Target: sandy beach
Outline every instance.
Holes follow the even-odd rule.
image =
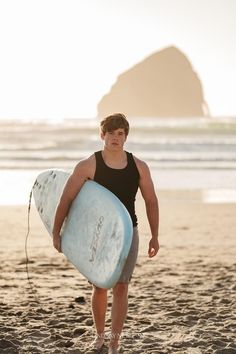
[[[66,207],[86,180],[93,179],[113,192],[124,203],[134,223],[133,200],[139,186],[135,205],[139,232],[139,249],[137,262],[128,291],[128,311],[121,337],[119,354],[236,354],[236,58],[235,41],[236,33],[236,0],[201,1],[197,0],[52,1],[0,1],[0,299],[0,354],[106,354],[116,341],[110,341],[113,312],[113,338],[117,337],[126,307],[124,287],[118,287],[116,294],[121,306],[112,306],[112,289],[109,289],[104,344],[99,352],[91,348],[97,338],[91,308],[93,304],[99,335],[103,330],[101,310],[104,299],[102,290],[91,300],[94,279],[89,282],[62,253],[57,252],[37,210],[36,203],[48,230],[63,231],[63,208],[71,222],[66,229],[72,238],[60,246],[67,253],[78,258],[83,272],[89,262],[105,283],[105,271],[111,268],[111,259],[122,265],[122,255],[116,258],[115,247],[122,247],[117,231],[121,230],[115,217],[114,228],[110,221],[117,213],[98,193],[92,193],[92,203],[83,211],[79,209],[88,191],[75,201],[75,212],[68,215]],[[159,251],[153,259],[148,257],[151,234],[145,206],[146,202],[152,233],[156,234],[156,206],[152,184],[157,193],[160,209]],[[62,180],[55,170],[72,174],[58,211],[55,226],[51,218],[60,199],[59,192]],[[40,193],[39,203],[32,198],[31,208],[27,205],[34,189]],[[40,174],[47,171],[51,175],[41,183]],[[75,245],[79,227],[83,240]],[[89,261],[83,250],[83,243],[90,253]],[[103,231],[107,232],[109,240],[102,240]],[[136,242],[132,242],[132,254],[136,253]],[[92,230],[92,242],[85,236]],[[103,264],[100,272],[95,260]],[[157,244],[152,242],[154,253]],[[129,229],[126,221],[124,231]],[[54,244],[59,247],[55,236]]]
[[[122,338],[121,353],[187,353],[191,354],[206,353],[236,353],[235,335],[236,329],[235,303],[236,287],[236,245],[235,241],[236,227],[235,221],[236,204],[207,204],[202,202],[201,191],[162,190],[158,193],[161,213],[160,240],[161,247],[158,256],[150,261],[147,256],[147,248],[149,232],[143,203],[139,195],[137,202],[137,211],[139,219],[140,243],[138,262],[130,287],[129,304],[129,311]],[[28,283],[25,268],[24,242],[27,231],[27,206],[1,206],[0,221],[1,235],[1,273],[0,284],[1,288],[0,309],[0,353],[50,353],[67,354],[92,353],[88,348],[94,334],[94,329],[90,309],[91,287],[72,265],[52,248],[51,241],[44,228],[33,205],[30,220],[31,229],[28,242],[29,264],[29,272],[33,285],[37,292],[33,293]],[[107,319],[107,337],[109,337],[110,301]],[[107,353],[107,346],[101,353]]]

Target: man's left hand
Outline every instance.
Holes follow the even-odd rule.
[[[148,254],[150,258],[154,257],[158,252],[159,248],[159,242],[157,238],[152,238],[149,243],[149,247]]]

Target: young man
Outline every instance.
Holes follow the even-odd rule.
[[[123,202],[131,216],[134,228],[132,244],[124,269],[118,282],[113,289],[112,317],[111,334],[109,346],[109,354],[114,354],[118,353],[118,348],[119,340],[128,309],[128,285],[134,269],[137,257],[138,249],[138,242],[137,219],[135,212],[135,197],[139,187],[145,202],[147,216],[150,227],[151,235],[148,252],[149,257],[154,257],[157,253],[159,249],[158,236],[159,216],[158,201],[155,192],[149,169],[145,162],[140,160],[124,150],[124,144],[127,138],[129,131],[129,124],[126,118],[123,114],[118,113],[106,117],[101,123],[101,138],[104,143],[103,150],[96,153],[78,163],[70,177],[65,187],[56,212],[53,233],[53,245],[60,253],[61,249],[61,244],[60,233],[63,222],[67,215],[72,202],[87,179],[96,181],[110,190]],[[98,350],[102,347],[104,342],[105,320],[107,305],[107,290],[93,286],[92,303],[92,311],[97,334],[95,339],[92,345],[94,349]]]

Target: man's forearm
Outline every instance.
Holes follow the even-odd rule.
[[[60,235],[60,232],[64,221],[69,211],[69,210],[71,203],[69,202],[64,202],[60,201],[57,208],[54,221],[53,232],[53,237],[56,237]]]
[[[151,231],[152,237],[154,238],[158,238],[159,226],[159,210],[158,201],[156,197],[154,200],[146,202],[146,210],[147,216],[149,223]]]

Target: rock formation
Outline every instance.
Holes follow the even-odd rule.
[[[192,67],[188,59],[181,51],[174,47],[169,47],[151,55],[125,72],[120,75],[108,94],[105,95],[98,104],[98,116],[103,117],[114,112],[122,112],[129,117],[200,117],[209,115],[203,94],[202,84],[197,74]]]

